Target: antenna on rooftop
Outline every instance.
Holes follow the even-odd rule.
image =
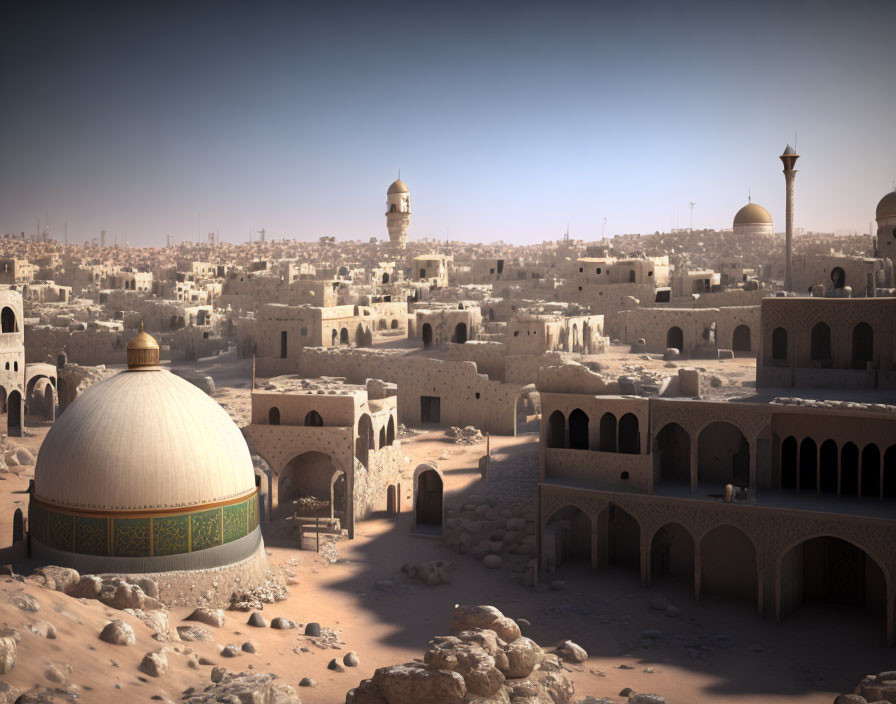
[[[690,212],[690,229],[692,232],[693,228],[693,222],[694,210],[696,203],[694,202],[689,202]]]

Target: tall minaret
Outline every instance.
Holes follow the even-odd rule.
[[[784,286],[786,291],[793,291],[792,266],[793,207],[794,203],[794,183],[796,171],[794,166],[799,156],[792,146],[788,145],[780,157],[784,166],[783,172],[785,176],[786,188],[786,213],[785,266],[785,279]]]
[[[404,248],[406,245],[411,213],[409,189],[400,178],[391,184],[387,192],[387,209],[386,213],[388,233],[391,243]]]

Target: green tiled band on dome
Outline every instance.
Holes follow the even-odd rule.
[[[179,513],[168,513],[162,515],[118,516],[108,513],[103,515],[71,511],[32,500],[29,509],[29,529],[32,535],[43,544],[61,551],[101,556],[136,557],[163,556],[194,552],[235,541],[253,532],[259,524],[258,493],[254,492],[249,497],[212,508],[199,507]]]

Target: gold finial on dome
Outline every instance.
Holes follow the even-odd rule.
[[[141,321],[139,333],[127,344],[127,354],[128,368],[132,370],[137,369],[153,368],[159,366],[160,350],[158,342],[150,335],[145,332],[143,322]]]

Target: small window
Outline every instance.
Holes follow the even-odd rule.
[[[579,269],[579,273],[583,273],[584,270],[581,266]]]
[[[596,274],[600,275],[602,271],[601,267],[597,267],[596,270]]]
[[[307,337],[307,329],[306,327],[302,327],[300,331],[301,336],[305,337],[306,335]]]
[[[580,285],[578,288],[578,291],[582,291],[582,287]]]
[[[475,393],[475,398],[478,399],[480,399],[480,393],[478,392]]]
[[[519,330],[515,330],[517,331],[514,331],[514,337],[518,337],[519,335]]]
[[[627,471],[623,471],[620,476],[621,479],[624,480],[628,480],[629,478],[629,472]]]
[[[654,272],[653,271],[649,271],[648,274],[649,277],[653,276]]]

